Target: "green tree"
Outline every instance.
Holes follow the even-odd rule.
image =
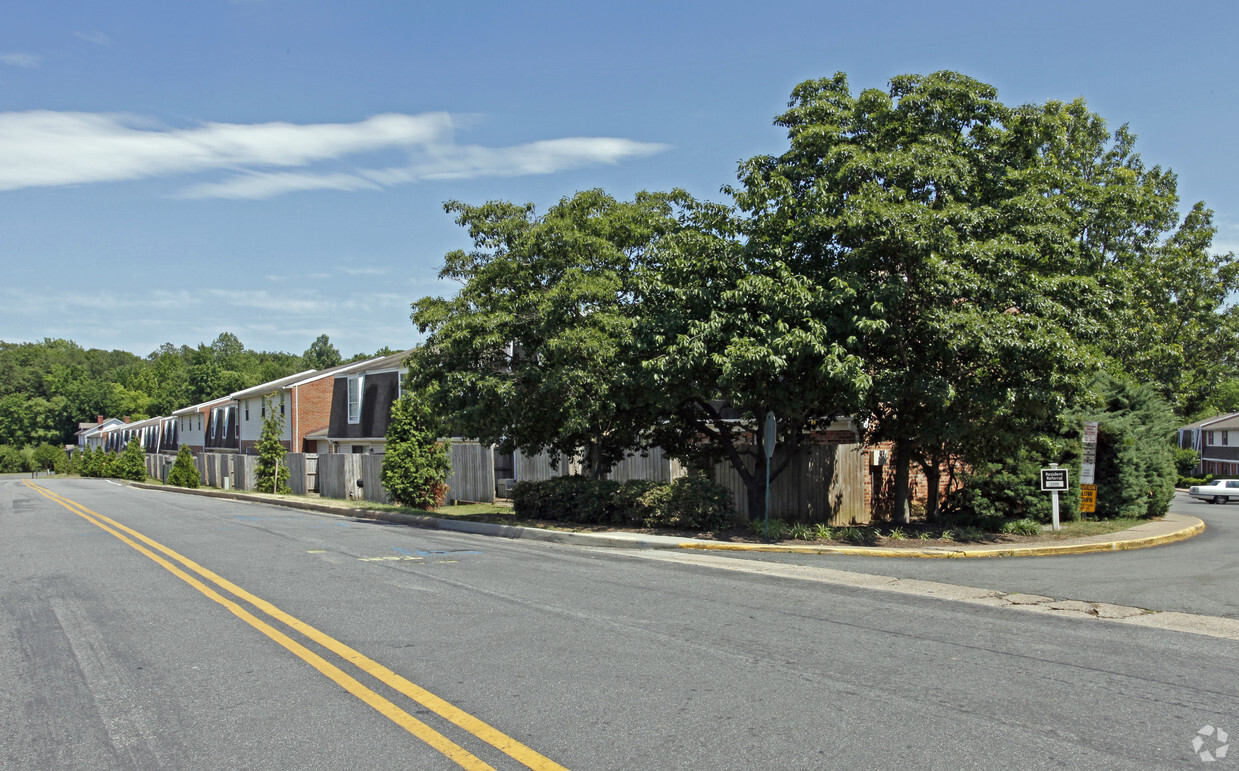
[[[548,449],[553,460],[581,458],[591,476],[600,477],[631,449],[642,445],[653,420],[649,379],[640,367],[632,337],[636,314],[636,268],[654,240],[679,227],[675,208],[688,198],[682,193],[639,193],[632,202],[621,202],[597,189],[563,199],[540,217],[532,207],[494,201],[478,207],[450,201],[446,206],[468,230],[477,250],[448,253],[441,275],[464,284],[454,298],[425,298],[414,303],[412,320],[428,338],[409,360],[410,389],[425,393],[436,412],[445,416],[453,433],[533,454]]]
[[[746,244],[734,236],[737,225],[723,207],[697,205],[686,227],[661,239],[641,271],[638,295],[641,311],[634,332],[659,408],[657,421],[651,426],[653,442],[670,454],[705,467],[721,460],[730,464],[746,486],[749,516],[763,512],[766,486],[767,443],[777,441],[786,448],[768,476],[774,481],[795,457],[812,431],[827,426],[835,416],[853,415],[870,383],[858,357],[844,347],[860,331],[850,313],[856,292],[844,282],[831,280],[820,283],[792,269],[776,250],[751,238]],[[775,414],[777,436],[765,436],[766,414]]]
[[[1080,420],[1095,420],[1099,422],[1096,467],[1097,499],[1097,518],[1164,516],[1173,496],[1177,477],[1173,439],[1178,423],[1170,407],[1151,384],[1137,384],[1125,379],[1104,377],[1095,384],[1090,402],[1079,411]]]
[[[201,483],[200,473],[194,461],[194,457],[188,445],[182,444],[179,449],[177,456],[172,467],[169,472],[167,484],[193,489],[197,489]]]
[[[0,473],[20,473],[23,469],[23,461],[20,453],[17,448],[7,445],[0,444]]]
[[[999,103],[995,88],[955,73],[895,77],[888,91],[870,89],[853,96],[843,75],[802,83],[793,92],[789,110],[775,121],[788,130],[791,148],[779,157],[761,156],[744,163],[735,199],[749,217],[750,239],[780,250],[796,272],[819,281],[841,281],[856,292],[853,323],[861,331],[855,348],[873,382],[868,392],[869,440],[895,442],[896,514],[906,517],[909,463],[916,460],[931,475],[948,456],[967,455],[974,463],[1010,455],[1022,441],[1051,429],[1056,417],[1080,398],[1091,375],[1127,347],[1140,292],[1151,291],[1145,277],[1156,253],[1199,249],[1167,243],[1159,236],[1174,223],[1173,174],[1142,166],[1125,127],[1111,136],[1081,101],[1012,108]],[[1199,221],[1188,224],[1183,240],[1197,245],[1203,229]]]
[[[303,366],[308,369],[320,370],[334,367],[342,363],[343,359],[338,349],[331,343],[327,334],[321,334],[302,355]]]
[[[260,492],[275,493],[288,493],[292,491],[287,484],[290,474],[286,461],[287,450],[281,440],[283,434],[284,420],[278,409],[274,409],[270,397],[264,397],[265,413],[262,429],[257,447],[258,460],[256,474],[256,490]]]
[[[147,476],[145,464],[145,454],[139,441],[136,437],[127,444],[125,449],[110,465],[108,475],[115,478],[141,482],[146,480]]]
[[[429,511],[443,505],[447,491],[446,479],[450,471],[450,457],[448,443],[440,440],[437,429],[440,424],[434,417],[426,401],[408,392],[393,405],[382,463],[381,478],[384,487],[391,499],[400,504]]]
[[[68,457],[62,448],[52,444],[44,443],[33,449],[32,460],[36,470],[50,470],[59,473],[63,472],[68,463]]]

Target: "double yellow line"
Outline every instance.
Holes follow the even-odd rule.
[[[564,769],[560,765],[335,639],[235,585],[202,566],[130,528],[38,485],[25,481],[26,485],[114,536],[160,565],[304,661],[387,718],[466,769],[492,769],[487,763],[369,688],[347,673],[218,591],[200,578],[250,605],[321,646],[410,699],[532,769],[542,770]],[[198,575],[192,575],[174,562]]]

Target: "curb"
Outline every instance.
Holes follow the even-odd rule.
[[[689,542],[681,544],[680,548],[708,551],[750,551],[885,557],[940,559],[1047,556],[1095,553],[1149,548],[1185,540],[1203,533],[1206,528],[1203,520],[1186,515],[1177,515],[1189,521],[1189,525],[1173,532],[1152,536],[1083,543],[1052,544],[1043,546],[985,547],[950,549],[941,548],[921,549],[896,549],[869,547],[820,547],[754,544],[750,545]]]
[[[898,549],[871,547],[741,544],[632,533],[583,533],[517,526],[441,519],[433,516],[334,506],[212,489],[193,489],[129,482],[129,487],[242,501],[433,529],[506,538],[609,548],[670,549],[709,551],[730,551],[937,559],[1052,556],[1143,549],[1182,541],[1203,533],[1206,529],[1203,521],[1190,515],[1174,514],[1185,521],[1185,526],[1169,533],[1082,543],[1071,543],[1037,546]]]

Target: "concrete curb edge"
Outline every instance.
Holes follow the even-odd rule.
[[[1045,556],[1093,553],[1148,548],[1182,541],[1205,532],[1203,520],[1187,515],[1177,515],[1188,521],[1188,525],[1175,531],[1146,537],[1122,538],[1097,542],[1025,547],[1000,547],[901,549],[870,547],[777,545],[767,544],[739,544],[682,539],[677,537],[628,533],[582,533],[507,525],[441,519],[436,517],[359,508],[349,508],[271,498],[239,492],[210,489],[194,489],[130,482],[130,487],[243,501],[427,528],[507,538],[598,547],[652,549],[677,549],[711,551],[757,551],[761,552],[939,559]]]

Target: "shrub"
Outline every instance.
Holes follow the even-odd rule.
[[[145,454],[137,438],[130,440],[123,453],[111,464],[110,475],[116,478],[144,482],[147,477],[145,465]]]
[[[789,534],[793,540],[803,540],[807,541],[813,539],[813,530],[808,524],[800,523],[796,523],[791,526]]]
[[[669,484],[652,487],[642,498],[642,502],[653,510],[646,526],[710,530],[726,527],[735,517],[734,500],[730,491],[724,487],[703,477],[686,476],[676,479]]]
[[[181,445],[173,465],[169,472],[167,482],[171,485],[194,489],[198,488],[201,483],[200,473],[194,461],[194,457],[188,445]]]
[[[1029,535],[1039,535],[1041,532],[1041,524],[1031,519],[1019,519],[1006,521],[1000,528],[1000,532],[1008,534]]]
[[[1181,477],[1188,475],[1196,468],[1199,462],[1199,457],[1198,452],[1192,449],[1176,448],[1173,453],[1173,459],[1177,474]]]
[[[292,491],[287,484],[290,474],[286,460],[287,452],[280,438],[283,432],[283,416],[276,410],[268,397],[263,397],[266,416],[263,420],[263,425],[258,443],[256,447],[258,458],[255,474],[255,490],[259,492],[276,493],[288,493]]]
[[[837,537],[842,541],[856,545],[874,545],[877,541],[877,533],[870,528],[864,527],[846,527],[837,531]]]
[[[62,448],[49,443],[45,443],[34,448],[31,456],[35,471],[51,470],[61,474],[68,466],[68,457]]]
[[[88,447],[82,452],[78,471],[81,476],[89,478],[95,478],[103,475],[102,471],[104,464],[104,452],[101,448],[93,447]]]
[[[592,524],[705,530],[726,526],[735,515],[730,492],[708,480],[684,477],[667,484],[636,480],[622,483],[609,480],[596,480],[578,476],[564,476],[536,482],[519,482],[512,488],[513,511],[522,518]]]
[[[1189,488],[1193,486],[1207,485],[1214,480],[1214,474],[1207,474],[1202,477],[1181,477],[1178,481],[1177,486],[1182,487]]]
[[[387,446],[382,460],[381,481],[389,496],[399,504],[432,511],[444,504],[448,490],[446,482],[451,466],[448,443],[439,440],[438,424],[425,401],[408,392],[393,405],[387,433]]]
[[[0,445],[0,473],[17,473],[23,471],[23,461],[20,453],[16,448],[6,445]]]

